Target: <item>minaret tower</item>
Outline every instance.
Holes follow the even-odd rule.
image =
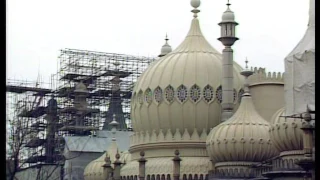
[[[233,104],[234,100],[233,95],[234,91],[233,90],[233,51],[231,47],[238,39],[235,35],[235,28],[238,24],[235,20],[235,18],[234,13],[230,10],[229,6],[231,5],[228,0],[227,6],[227,10],[223,13],[222,17],[222,21],[218,25],[221,26],[221,37],[217,39],[222,42],[222,44],[226,47],[223,49],[222,58],[223,63],[222,74],[222,121],[224,121],[231,117],[233,113]]]

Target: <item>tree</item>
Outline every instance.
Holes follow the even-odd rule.
[[[31,138],[36,138],[38,134],[31,126],[31,125],[34,120],[30,118],[22,118],[15,115],[14,119],[7,117],[7,141],[6,148],[7,146],[6,161],[6,167],[7,180],[19,180],[17,177],[17,173],[23,170],[28,170],[27,166],[26,158],[34,156],[39,152],[43,151],[44,147],[42,146],[37,149],[36,152],[30,154],[29,148],[25,146]],[[51,178],[55,173],[54,173],[60,166],[61,163],[57,163],[53,164],[49,167],[48,165],[38,164],[33,167],[37,170],[36,174],[33,174],[36,180],[47,180]]]

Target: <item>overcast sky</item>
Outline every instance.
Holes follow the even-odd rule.
[[[193,16],[191,12],[190,0],[7,0],[7,78],[36,81],[39,71],[44,81],[49,81],[50,74],[56,73],[59,50],[66,48],[88,50],[144,56],[156,56],[160,53],[160,49],[164,42],[164,35],[168,33],[170,44],[174,50],[184,39],[189,29]],[[237,36],[241,39],[233,46],[235,54],[234,59],[243,66],[245,57],[248,57],[250,66],[266,67],[267,71],[284,72],[284,58],[297,44],[303,36],[307,27],[309,0],[231,0],[231,8],[235,13],[238,24],[237,29]],[[221,52],[223,47],[217,39],[220,35],[220,27],[216,24],[220,22],[222,13],[226,10],[226,0],[202,0],[199,14],[200,24],[203,34],[213,47]]]

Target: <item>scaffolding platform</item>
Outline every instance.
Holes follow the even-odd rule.
[[[133,74],[132,72],[128,72],[115,70],[107,70],[106,72],[101,74],[100,76],[116,76],[120,78],[124,78],[129,76],[129,75]]]
[[[98,127],[88,126],[64,126],[58,130],[63,131],[81,131],[79,130],[88,131],[95,131],[100,129]]]
[[[107,90],[101,89],[94,92],[90,93],[89,92],[89,97],[90,97],[94,99],[99,98],[99,97],[102,98],[111,97],[114,92],[111,90]],[[120,91],[121,96],[122,94],[121,98],[125,98],[128,99],[128,97],[131,98],[131,91]]]
[[[28,111],[24,110],[19,114],[17,115],[20,117],[39,118],[37,117],[43,116],[46,112],[46,107],[40,106],[37,107],[33,109]]]
[[[73,107],[67,107],[65,108],[64,108],[58,111],[59,114],[63,114],[61,113],[68,114],[77,114],[78,110],[77,108]],[[84,111],[83,111],[81,115],[87,116],[91,116],[92,115],[95,113],[99,113],[100,111],[100,109],[88,109]]]
[[[45,123],[41,122],[36,122],[31,125],[31,131],[32,129],[34,133],[35,132],[44,131],[46,127],[47,127]]]
[[[25,146],[26,147],[32,148],[36,148],[44,144],[46,141],[45,139],[41,139],[37,137],[36,137],[32,139],[28,142],[27,143]]]
[[[33,87],[18,86],[10,85],[6,85],[6,90],[7,92],[18,93],[24,93],[29,91],[32,92],[37,92],[38,95],[44,95],[50,93],[52,93],[52,90],[50,89],[41,88]]]
[[[31,164],[36,163],[47,163],[51,158],[50,154],[47,158],[46,153],[43,149],[51,148],[46,141],[52,142],[50,138],[54,136],[54,138],[79,135],[86,136],[104,128],[105,121],[110,120],[106,117],[115,112],[114,108],[114,101],[118,102],[122,109],[122,119],[130,124],[130,106],[132,90],[134,85],[138,78],[155,58],[103,52],[72,49],[62,49],[58,57],[58,68],[57,73],[51,76],[50,83],[43,83],[39,74],[36,82],[7,79],[6,91],[7,97],[7,119],[14,120],[17,124],[21,123],[21,127],[30,132],[35,139],[30,136],[26,137],[27,146],[21,152],[27,152],[30,157],[26,162]],[[88,111],[80,112],[84,127],[75,126],[75,114],[78,110],[72,107],[79,98],[75,98],[73,92],[76,85],[81,81],[87,88],[89,92],[88,97],[85,98]],[[57,112],[47,111],[48,102],[53,96],[57,106]],[[61,141],[54,141],[54,153],[63,146]],[[118,87],[120,91],[115,91]],[[58,152],[55,156],[59,156]],[[80,97],[81,100],[85,97]],[[54,134],[49,133],[54,132]]]
[[[37,156],[32,156],[26,159],[25,163],[35,164],[36,163],[41,162],[45,162],[47,158],[47,157],[43,155],[39,155]]]

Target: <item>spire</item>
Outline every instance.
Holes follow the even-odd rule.
[[[310,27],[314,27],[315,25],[315,0],[310,0],[309,5],[309,21],[308,26]]]
[[[197,13],[198,13],[201,11],[197,9],[200,5],[201,4],[200,0],[191,0],[191,6],[194,8],[191,12],[195,13],[194,14],[194,18],[197,18]]]
[[[229,1],[230,0],[228,0],[226,5],[227,5],[229,10],[230,10],[229,7],[231,5]]]
[[[166,32],[166,36],[165,39],[167,45],[168,43],[168,39],[169,41],[168,36]]]
[[[252,96],[250,95],[249,86],[248,77],[252,75],[253,74],[253,70],[252,72],[248,67],[248,61],[247,57],[245,62],[246,64],[245,69],[241,72],[239,73],[245,77],[244,92],[246,92],[242,95],[245,96]]]

